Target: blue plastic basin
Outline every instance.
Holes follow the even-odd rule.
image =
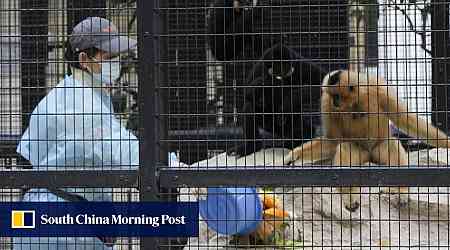
[[[208,188],[207,199],[199,201],[199,210],[200,214],[207,224],[208,227],[221,234],[228,235],[241,235],[250,233],[254,231],[262,220],[262,204],[256,188]]]

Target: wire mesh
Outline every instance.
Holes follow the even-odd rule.
[[[25,168],[43,171],[47,170],[80,169],[115,169],[114,164],[104,162],[109,156],[101,155],[104,164],[94,164],[87,145],[92,143],[115,144],[113,134],[98,134],[108,132],[106,127],[96,127],[96,140],[88,136],[80,138],[75,135],[78,131],[69,125],[69,120],[76,116],[81,104],[88,108],[84,114],[78,115],[78,119],[97,120],[96,116],[102,115],[110,121],[114,119],[117,124],[132,131],[137,135],[137,75],[135,71],[136,50],[121,54],[120,60],[121,66],[120,79],[111,87],[94,87],[94,93],[108,92],[111,97],[111,107],[107,106],[110,98],[104,95],[105,109],[96,114],[97,107],[87,110],[96,103],[94,99],[76,100],[74,92],[84,91],[83,85],[71,87],[69,77],[92,83],[90,79],[73,65],[74,59],[67,56],[67,42],[74,26],[86,18],[92,16],[104,17],[112,21],[118,28],[118,34],[136,39],[136,3],[125,1],[86,1],[32,0],[20,1],[13,0],[0,2],[0,164],[2,175]],[[0,249],[102,249],[106,247],[98,238],[75,238],[71,237],[59,238],[28,238],[1,238]],[[82,188],[60,187],[64,191],[73,194],[78,194],[77,198],[93,201],[139,201],[139,194],[134,186],[127,187]],[[1,202],[16,201],[66,201],[71,199],[59,197],[55,193],[43,188],[34,188],[25,184],[20,188],[9,188],[1,189]],[[139,238],[119,238],[115,243],[114,249],[139,249]],[[32,144],[29,154],[20,155],[18,144],[21,139],[26,143]],[[52,149],[54,140],[64,143],[65,150],[59,155]],[[68,144],[77,143],[77,139],[87,143],[83,149],[71,147],[73,151],[69,150]],[[53,125],[51,116],[56,114],[68,123],[63,125],[57,122]],[[26,129],[34,126],[41,131],[42,135],[35,137]],[[129,150],[132,143],[138,144],[137,138],[128,137],[125,143]],[[56,106],[47,96],[63,96]],[[90,87],[79,96],[94,96]],[[37,149],[41,155],[38,160],[31,156]],[[124,169],[137,169],[132,164],[127,163]],[[55,139],[50,133],[59,130],[59,134]],[[56,166],[51,161],[52,156],[58,158]],[[138,158],[138,151],[134,151],[133,158]],[[53,141],[38,145],[45,140]],[[61,137],[61,131],[68,133]],[[40,103],[40,112],[36,107]],[[90,126],[94,129],[95,121]],[[43,147],[46,152],[43,158]],[[88,128],[82,130],[87,132]]]
[[[169,127],[169,138],[160,140],[171,150],[177,151],[183,165],[161,171],[161,184],[204,186],[200,189],[181,188],[179,200],[199,200],[206,203],[220,190],[215,205],[211,203],[201,215],[200,236],[187,242],[189,248],[223,248],[250,247],[255,248],[394,249],[446,248],[448,244],[448,188],[435,177],[435,182],[421,181],[417,175],[428,175],[423,171],[401,177],[388,171],[405,164],[412,171],[424,168],[447,168],[447,136],[442,137],[438,148],[430,146],[435,135],[419,136],[413,127],[398,123],[401,115],[409,116],[410,122],[417,124],[423,119],[422,129],[434,132],[431,123],[447,133],[447,79],[445,62],[448,34],[448,3],[440,1],[235,1],[219,0],[160,3],[160,15],[170,28],[162,32],[160,45],[170,44],[167,58],[161,57],[160,69],[167,67],[173,71],[160,81],[160,90],[169,92],[167,113],[160,109],[160,117]],[[254,194],[251,187],[255,187],[258,193],[275,196],[278,200],[275,210],[263,201],[265,219],[250,233],[237,233],[240,223],[231,223],[234,227],[218,233],[214,228],[221,220],[230,221],[237,218],[251,224],[259,212],[249,209]],[[324,109],[320,100],[327,90],[321,87],[326,74],[338,69],[361,72],[350,80],[328,80],[329,85],[340,85],[329,92],[344,93],[329,102],[349,104],[350,109]],[[384,89],[394,90],[389,98],[390,105],[402,103],[406,109],[382,110]],[[352,95],[356,100],[351,107],[350,96],[339,90],[345,82],[362,92]],[[400,183],[407,184],[401,195],[382,185],[395,186]],[[310,150],[298,147],[319,136],[318,144]],[[241,202],[229,192],[237,189],[242,190]],[[191,84],[189,79],[200,72],[202,78]],[[283,210],[290,212],[289,217],[270,213]],[[294,148],[300,151],[293,160],[288,153]],[[334,169],[349,169],[349,173],[361,173],[354,176]],[[325,128],[323,116],[333,120]],[[369,82],[363,80],[371,75],[385,80],[371,78]],[[340,78],[351,77],[343,72]],[[367,95],[367,89],[377,92]],[[288,183],[302,183],[302,187]],[[365,166],[375,169],[370,172]],[[389,122],[382,116],[389,116]]]
[[[449,247],[449,240],[448,138],[437,138],[431,123],[448,133],[447,49],[449,42],[449,9],[447,1],[376,0],[207,0],[141,1],[5,0],[0,2],[0,165],[3,176],[20,179],[14,171],[24,168],[47,170],[100,170],[107,174],[112,170],[136,170],[138,165],[158,167],[159,199],[200,202],[200,236],[193,238],[158,239],[157,245],[174,249],[270,248],[335,249],[436,249]],[[94,107],[92,99],[75,99],[70,91],[93,91],[57,85],[68,75],[79,77],[82,82],[89,82],[87,75],[72,66],[82,57],[66,58],[67,42],[74,26],[88,16],[100,16],[111,20],[118,28],[120,35],[141,39],[139,59],[135,50],[120,57],[122,68],[119,81],[110,87],[93,86],[94,91],[108,90],[112,107],[98,112],[108,120],[113,120],[134,134],[124,138],[125,130],[119,130],[120,138],[108,134],[110,127],[83,123],[82,130],[95,130],[93,139],[83,134],[79,139],[67,134],[57,139],[65,145],[59,149],[65,159],[52,167],[48,163],[52,150],[46,146],[56,139],[46,136],[24,141],[42,143],[44,161],[32,164],[16,153],[18,143],[33,118],[48,115],[78,121],[97,115],[91,107],[73,117],[69,111],[36,113],[35,109],[45,96],[64,90],[63,99],[71,99]],[[110,249],[94,238],[0,238],[0,249]],[[120,175],[111,187],[87,188],[64,186],[63,190],[90,200],[139,201],[156,191],[146,188],[154,179],[138,186],[123,187]],[[0,190],[0,201],[63,200],[47,189],[23,186]],[[123,151],[137,144],[143,133],[155,140],[149,142],[158,156],[148,156],[132,165],[127,159],[137,157],[138,150],[122,156]],[[115,242],[113,249],[151,249],[157,246],[147,239],[121,238]],[[66,160],[73,152],[66,146],[82,140],[81,161]],[[97,144],[118,142],[121,146],[88,151]],[[52,122],[34,125],[49,134]],[[83,179],[74,175],[77,182],[100,182],[100,178]],[[154,111],[146,113],[141,108],[150,102]],[[338,69],[361,73],[357,75],[345,72],[328,74]],[[400,164],[411,172],[396,172]],[[138,87],[138,79],[152,79]],[[298,149],[296,157],[289,157],[289,151]],[[67,122],[53,130],[68,129]],[[399,183],[410,187],[396,190]],[[151,8],[138,11],[140,5]],[[55,108],[68,106],[66,101]],[[155,32],[141,34],[142,29]],[[330,100],[324,104],[326,94]],[[147,172],[144,177],[155,175]]]

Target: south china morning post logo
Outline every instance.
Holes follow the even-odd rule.
[[[75,214],[77,215],[68,214],[61,216],[51,216],[47,214],[42,214],[39,221],[40,225],[145,225],[157,228],[163,225],[186,225],[186,216],[172,216],[165,214],[158,216],[149,216],[145,214],[142,214],[138,216],[125,216],[121,214],[113,214],[109,216],[99,216],[95,214]]]
[[[198,203],[190,202],[130,202],[126,203],[102,202],[42,202],[43,204],[28,202],[26,203],[6,203],[0,204],[0,237],[6,236],[29,237],[64,237],[68,236],[75,237],[162,237],[196,237],[198,233],[199,216]]]
[[[34,229],[35,227],[35,211],[33,210],[12,210],[11,213],[11,228],[14,229]]]

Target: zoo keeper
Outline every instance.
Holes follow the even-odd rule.
[[[119,120],[114,117],[113,105],[108,90],[119,77],[121,68],[119,55],[136,47],[137,41],[120,35],[115,25],[108,20],[98,17],[89,17],[75,26],[69,38],[64,58],[70,63],[71,75],[66,75],[40,102],[31,114],[29,126],[24,133],[16,150],[32,164],[33,168],[39,170],[94,169],[98,170],[119,169],[137,169],[139,162],[139,142],[135,135],[120,125]],[[112,249],[112,243],[100,238],[90,237],[67,237],[61,238],[51,237],[41,238],[13,238],[14,249],[65,249]],[[23,201],[38,202],[59,201],[70,200],[67,195],[72,195],[91,201],[112,201],[112,189],[100,188],[62,189],[62,195],[46,189],[30,189],[24,194]]]

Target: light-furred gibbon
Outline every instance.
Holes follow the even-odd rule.
[[[390,128],[389,121],[410,135],[422,139],[428,144],[438,147],[449,148],[450,144],[448,136],[442,131],[415,114],[408,111],[405,104],[398,98],[395,89],[387,84],[382,78],[344,70],[338,70],[327,74],[322,83],[321,112],[323,135],[295,148],[287,154],[282,162],[287,163],[298,160],[311,161],[328,158],[333,158],[333,166],[351,167],[353,165],[360,166],[368,162],[391,166],[403,166],[408,165],[408,156],[398,139],[392,136]],[[350,211],[355,211],[359,206],[360,195],[355,187],[338,189],[343,195],[345,207]],[[401,206],[408,203],[407,187],[398,187],[390,188],[390,192],[398,193],[398,201]]]

